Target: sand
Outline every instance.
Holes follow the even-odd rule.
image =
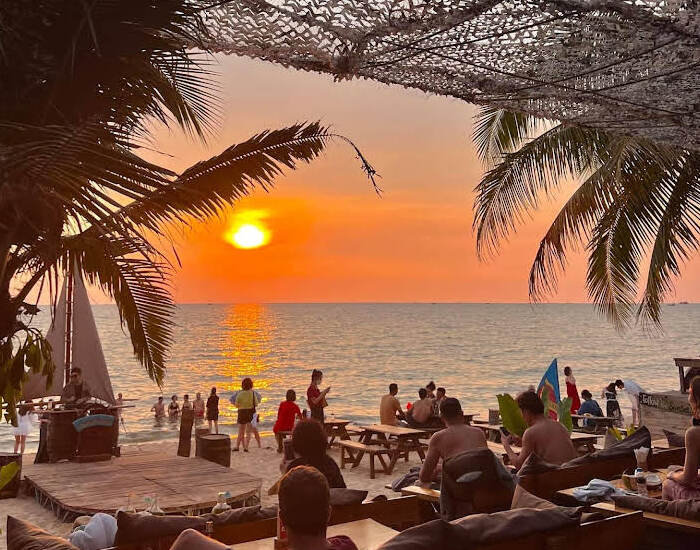
[[[268,488],[275,483],[280,475],[279,467],[282,456],[276,452],[276,443],[272,437],[262,437],[262,448],[257,448],[256,443],[252,441],[249,453],[239,452],[232,453],[231,468],[262,479],[262,487],[261,496],[263,505],[277,504],[277,497],[267,495]],[[65,536],[70,532],[72,523],[61,523],[53,513],[36,502],[32,497],[22,495],[17,498],[0,500],[0,524],[2,528],[0,539],[0,550],[6,550],[6,518],[8,514],[32,523],[53,534]],[[380,494],[393,498],[399,495],[383,487],[389,482],[405,473],[412,467],[421,464],[416,453],[412,453],[410,462],[399,461],[390,476],[378,472],[374,480],[369,478],[369,459],[364,457],[361,465],[354,469],[347,468],[341,471],[348,487],[369,491],[368,499]],[[144,452],[161,452],[176,455],[177,441],[165,441],[138,445],[122,446],[122,454],[130,454]],[[333,448],[328,453],[340,464],[339,449]],[[31,453],[24,457],[25,462],[31,462],[35,459]]]

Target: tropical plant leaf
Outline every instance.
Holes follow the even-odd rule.
[[[521,412],[516,402],[510,394],[498,394],[497,396],[501,418],[504,428],[513,434],[522,437],[527,427]]]
[[[549,198],[565,177],[579,177],[593,171],[599,165],[607,143],[606,138],[598,131],[579,127],[558,125],[526,144],[516,152],[505,155],[500,163],[486,173],[476,188],[474,229],[476,233],[478,255],[482,258],[497,252],[500,242],[508,237],[510,233],[538,208],[542,195]]]
[[[476,145],[478,155],[483,163],[488,167],[492,167],[500,161],[506,154],[514,152],[540,128],[544,127],[544,121],[524,113],[518,113],[483,105],[475,116],[473,135],[473,140]]]
[[[569,432],[573,432],[573,423],[571,415],[571,408],[572,400],[569,396],[557,403],[557,414],[558,420]]]
[[[1,490],[10,483],[19,472],[20,470],[19,464],[16,462],[11,462],[1,467],[0,468],[0,490]]]

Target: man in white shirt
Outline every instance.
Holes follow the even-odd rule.
[[[632,380],[622,380],[618,379],[615,383],[616,387],[625,391],[631,403],[632,409],[632,422],[635,426],[639,425],[639,393],[645,393],[645,391],[639,384]]]

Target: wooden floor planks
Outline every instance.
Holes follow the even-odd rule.
[[[130,494],[134,505],[142,510],[145,496],[157,495],[160,508],[167,513],[205,510],[215,505],[218,492],[227,491],[232,495],[228,503],[241,503],[259,498],[262,480],[197,457],[191,458],[167,456],[157,453],[142,453],[112,459],[108,462],[78,463],[31,464],[23,466],[23,477],[28,486],[33,489],[38,500],[53,509],[59,517],[65,518],[79,514],[92,514],[98,512],[114,513],[118,508],[125,505]]]

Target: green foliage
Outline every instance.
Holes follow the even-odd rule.
[[[571,415],[571,409],[572,399],[569,397],[567,397],[561,401],[557,405],[557,412],[558,420],[569,432],[573,432],[573,421]]]
[[[622,441],[623,439],[623,435],[616,427],[612,426],[608,428],[608,433],[614,436],[617,441]]]
[[[530,116],[483,107],[475,123],[474,138],[481,158],[489,168],[476,188],[474,225],[477,236],[477,250],[481,258],[496,253],[501,243],[538,209],[543,200],[551,200],[566,181],[573,179],[581,182],[556,217],[541,241],[530,271],[529,290],[532,300],[540,300],[556,291],[559,277],[567,266],[569,253],[585,248],[588,254],[587,287],[589,296],[601,312],[619,329],[630,326],[635,320],[650,327],[660,327],[662,302],[673,290],[673,282],[681,273],[681,269],[700,249],[700,153],[598,129],[559,124],[540,131],[545,121],[535,121]],[[646,278],[641,270],[648,264]],[[642,286],[641,302],[637,299]]]
[[[0,490],[10,483],[20,470],[19,464],[16,462],[10,462],[0,468]]]
[[[55,367],[52,360],[50,344],[37,329],[24,327],[24,340],[17,334],[12,338],[8,338],[0,343],[0,380],[2,384],[0,388],[0,403],[7,403],[6,413],[8,422],[16,426],[16,403],[21,397],[21,384],[28,377],[24,367],[29,368],[29,372],[40,373],[47,378],[47,384],[51,384]]]
[[[521,437],[524,433],[527,427],[520,410],[516,402],[510,394],[498,394],[497,397],[499,405],[499,409],[503,425],[510,433]]]

